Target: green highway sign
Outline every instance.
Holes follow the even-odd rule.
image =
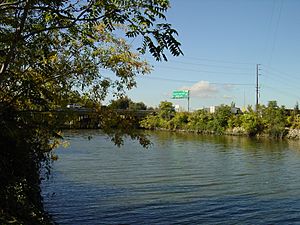
[[[178,91],[173,91],[172,96],[173,99],[182,99],[189,98],[189,90],[176,90]]]

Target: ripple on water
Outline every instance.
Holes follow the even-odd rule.
[[[86,136],[94,133],[81,132],[69,135],[71,147],[65,150],[57,150],[60,160],[54,164],[52,177],[42,184],[45,206],[58,224],[166,224],[300,224],[300,163],[300,151],[287,143],[267,143],[246,139],[228,138],[216,138],[193,135],[175,134],[169,135],[156,132],[151,135],[155,146],[148,150],[143,150],[136,143],[126,142],[124,147],[118,149],[101,134],[95,132],[93,140],[88,141]]]

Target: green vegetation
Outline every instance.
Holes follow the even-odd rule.
[[[132,101],[131,99],[126,96],[125,96],[115,100],[112,100],[108,107],[111,109],[131,110],[135,111],[136,110],[147,110],[147,106],[142,102],[137,102],[137,103]]]
[[[169,6],[169,0],[112,0],[78,1],[60,0],[56,1],[40,0],[36,1],[28,0],[12,1],[14,0],[0,1],[0,150],[0,224],[47,224],[51,222],[44,216],[39,185],[44,176],[44,168],[49,169],[51,158],[55,159],[51,151],[59,142],[62,137],[59,128],[66,118],[50,113],[64,107],[70,103],[79,103],[84,106],[99,109],[99,120],[103,129],[117,144],[121,144],[123,134],[138,140],[144,145],[148,144],[145,137],[132,128],[132,116],[121,116],[111,111],[101,111],[101,102],[109,93],[113,96],[122,96],[126,90],[135,86],[135,75],[150,73],[151,67],[139,57],[148,50],[156,60],[166,60],[165,50],[170,51],[171,55],[177,56],[181,54],[180,44],[175,38],[177,32],[165,20],[165,14]],[[130,38],[137,38],[142,42],[137,50],[132,49],[129,43]]]
[[[209,134],[230,134],[237,135],[260,136],[267,136],[273,138],[282,139],[287,133],[288,128],[299,128],[299,120],[300,116],[298,106],[297,104],[294,110],[286,110],[283,106],[279,108],[276,101],[270,101],[267,106],[260,105],[255,113],[250,106],[244,113],[233,114],[231,110],[233,106],[223,105],[219,106],[214,113],[210,113],[208,110],[202,109],[191,113],[185,112],[175,112],[171,102],[162,102],[159,107],[158,115],[150,115],[140,122],[141,127],[148,129],[182,130]]]

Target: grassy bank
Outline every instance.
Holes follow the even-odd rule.
[[[300,119],[299,109],[295,108],[294,110],[286,110],[283,106],[279,107],[275,101],[271,101],[267,106],[262,105],[255,111],[250,107],[242,113],[235,114],[231,111],[232,107],[228,105],[221,105],[213,114],[204,109],[199,110],[192,112],[175,112],[172,103],[162,102],[159,108],[159,112],[155,115],[150,115],[148,116],[140,122],[141,127],[148,129],[163,129],[173,131],[185,131],[205,134],[224,135],[238,135],[256,137],[264,136],[265,137],[280,139],[289,138],[299,139]]]

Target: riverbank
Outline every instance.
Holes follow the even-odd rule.
[[[300,139],[300,115],[299,110],[288,111],[283,107],[278,107],[276,102],[271,102],[266,106],[261,106],[255,111],[250,107],[242,113],[232,114],[231,106],[225,105],[219,106],[216,111],[212,113],[204,109],[191,112],[177,112],[173,109],[172,104],[168,104],[163,102],[160,106],[157,115],[149,115],[140,122],[141,127],[147,129],[163,129],[172,131],[181,130],[205,134],[224,135],[234,135],[256,137],[266,137],[274,139],[282,139],[286,138],[293,139]]]
[[[285,139],[300,140],[300,129],[296,129],[286,128],[284,134],[283,132],[283,136],[279,139]],[[242,136],[249,136],[246,131],[246,130],[241,127],[236,127],[232,129],[227,129],[225,133],[224,133],[225,135]],[[256,136],[259,137],[273,138],[266,134],[260,134]]]
[[[249,137],[249,135],[246,131],[246,130],[241,127],[236,127],[232,129],[227,129],[225,132],[221,133],[217,133],[213,131],[205,130],[207,131],[199,130],[194,130],[176,129],[156,128],[151,130],[166,131],[173,132],[192,133],[207,135],[211,135],[222,136],[222,135],[229,136],[236,136]],[[286,134],[279,139],[281,139],[300,140],[300,129],[292,129],[286,128]],[[261,134],[254,136],[257,138],[274,138],[272,137],[271,137],[267,134]]]

